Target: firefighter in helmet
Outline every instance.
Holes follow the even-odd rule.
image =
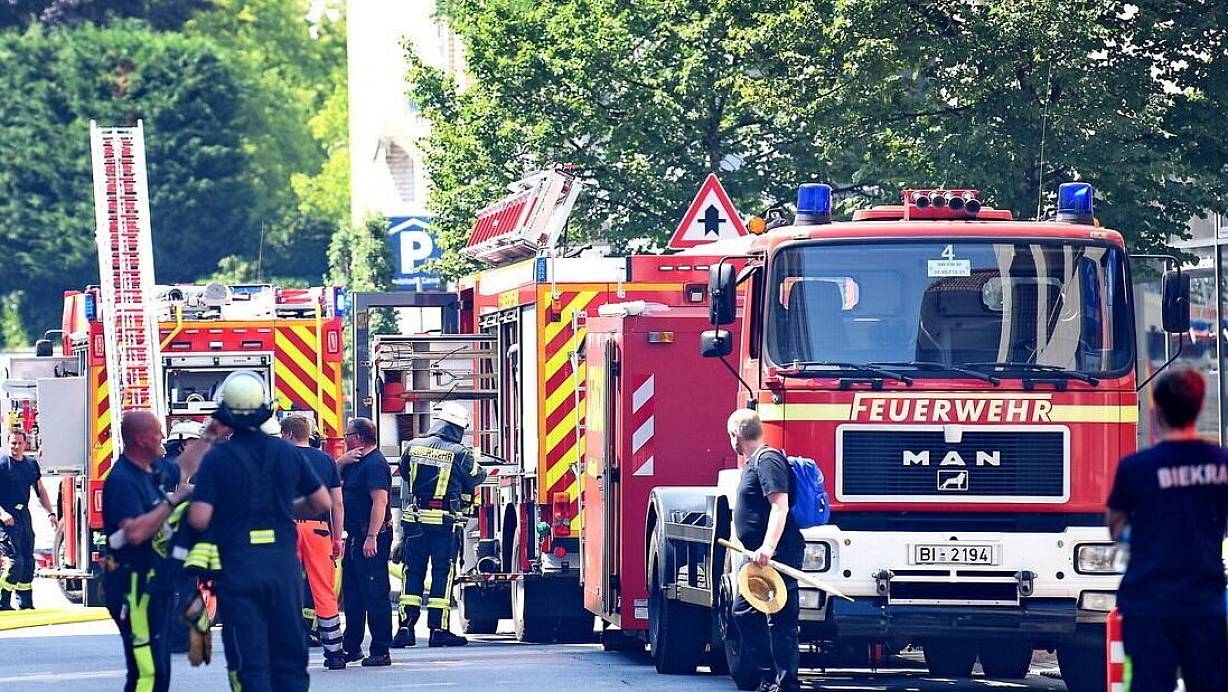
[[[309,686],[307,645],[301,629],[302,587],[294,516],[311,517],[329,511],[330,497],[315,474],[291,444],[263,432],[261,426],[274,414],[264,379],[252,371],[238,371],[229,375],[220,387],[217,420],[235,431],[229,440],[210,449],[198,472],[188,521],[194,530],[209,531],[221,568],[214,578],[232,689],[248,691],[291,690],[305,692]]]
[[[416,642],[414,630],[422,608],[424,581],[429,561],[432,578],[430,591],[426,600],[430,647],[465,645],[468,640],[449,631],[450,600],[454,566],[460,547],[455,527],[466,508],[466,501],[486,477],[486,471],[479,466],[472,452],[460,443],[470,423],[469,411],[459,404],[450,402],[443,405],[426,436],[409,441],[401,458],[400,471],[408,491],[401,517],[403,559],[405,567],[404,585],[400,601],[400,627],[393,641],[393,647],[413,646]]]

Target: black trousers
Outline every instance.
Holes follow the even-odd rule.
[[[783,690],[792,690],[801,687],[798,675],[799,657],[799,600],[796,580],[782,575],[787,589],[787,597],[784,607],[775,614],[766,614],[753,608],[740,592],[735,599],[733,605],[733,619],[745,650],[760,670],[763,681],[780,685]]]
[[[429,567],[432,576],[430,592],[427,596],[428,627],[432,629],[448,629],[449,623],[451,592],[455,560],[458,548],[456,527],[450,520],[441,525],[403,523],[403,550],[405,570],[400,605],[402,626],[411,628],[417,623],[423,603],[425,576]]]
[[[1130,664],[1131,676],[1128,692],[1172,692],[1176,686],[1178,668],[1185,683],[1186,692],[1223,692],[1228,689],[1228,624],[1222,615],[1190,617],[1133,616],[1123,616],[1123,645]]]
[[[392,636],[392,610],[390,600],[391,587],[388,569],[392,536],[391,530],[386,529],[380,533],[377,539],[377,553],[372,559],[363,556],[362,547],[366,532],[353,532],[347,537],[342,562],[342,594],[345,617],[345,628],[343,636],[343,650],[348,654],[360,653],[368,625],[371,633],[370,656],[380,656],[388,654]]]
[[[124,692],[164,692],[169,689],[171,670],[170,650],[167,640],[167,631],[170,621],[169,594],[154,582],[154,570],[134,570],[121,567],[105,576],[105,588],[107,608],[121,635],[127,671]]]
[[[0,525],[3,536],[0,545],[8,566],[0,574],[0,603],[20,608],[33,608],[32,587],[35,569],[34,552],[34,535],[32,517],[28,510],[22,510],[12,513],[14,524],[10,526]],[[17,603],[11,603],[14,592],[17,598]]]
[[[218,608],[223,625],[223,638],[232,690],[246,692],[307,692],[309,686],[307,642],[301,625],[302,593],[298,563],[296,557],[284,563],[266,564],[263,569],[241,563],[232,571],[231,563],[223,562],[225,574],[217,586]]]

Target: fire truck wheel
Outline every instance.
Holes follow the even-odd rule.
[[[718,597],[718,615],[720,619],[718,631],[722,634],[723,651],[726,663],[725,668],[739,690],[756,690],[761,682],[761,673],[749,656],[742,643],[740,633],[733,619],[734,582],[733,551],[726,551],[725,564]]]
[[[512,582],[512,609],[514,630],[518,641],[530,643],[543,643],[551,641],[553,637],[555,620],[548,617],[532,617],[526,615],[525,600],[525,588],[521,579]]]
[[[979,658],[986,677],[1000,679],[1021,679],[1026,677],[1032,660],[1032,648],[1030,642],[1015,640],[991,640],[982,644],[979,651]]]
[[[561,618],[557,621],[557,640],[561,643],[588,643],[593,641],[595,635],[593,615]]]
[[[977,656],[977,648],[972,642],[956,640],[939,641],[935,640],[926,641],[923,647],[924,659],[931,674],[941,677],[958,678],[970,678]]]
[[[1107,688],[1107,662],[1104,626],[1095,624],[1080,625],[1076,631],[1076,639],[1060,644],[1057,648],[1057,657],[1061,674],[1069,692],[1101,692]]]
[[[670,675],[693,675],[703,656],[705,644],[704,629],[704,611],[693,605],[666,598],[658,568],[660,552],[658,538],[654,532],[650,543],[649,554],[650,577],[648,627],[650,651],[658,673]]]
[[[79,579],[59,578],[57,582],[64,597],[72,604],[80,605],[84,599],[83,580]],[[59,569],[66,569],[66,549],[62,526],[57,526],[53,540],[54,568]]]

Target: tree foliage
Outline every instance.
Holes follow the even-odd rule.
[[[7,350],[13,350],[30,346],[30,339],[21,320],[20,308],[24,293],[20,291],[13,291],[0,296],[0,349]]]
[[[88,123],[95,118],[101,125],[131,125],[144,120],[156,273],[161,282],[189,281],[211,272],[222,256],[257,251],[258,235],[253,234],[248,212],[255,200],[236,126],[242,81],[208,42],[127,24],[103,28],[85,24],[69,29],[0,35],[0,111],[7,115],[0,123],[0,155],[6,163],[0,170],[0,242],[6,250],[9,270],[0,276],[0,295],[21,287],[28,291],[22,309],[26,324],[40,332],[59,323],[62,291],[96,282],[97,272]]]
[[[744,214],[790,198],[798,183],[817,179],[835,183],[846,208],[896,198],[902,187],[941,185],[979,187],[990,201],[1029,218],[1050,202],[1059,182],[1082,178],[1098,185],[1100,215],[1142,250],[1161,246],[1195,214],[1225,209],[1225,134],[1209,105],[1224,105],[1226,8],[1209,0],[1152,0],[1129,5],[1103,0],[1018,0],[1007,4],[974,0],[488,0],[448,0],[442,14],[465,44],[473,85],[466,89],[411,56],[409,93],[432,123],[432,134],[423,144],[433,176],[430,203],[445,254],[443,268],[454,275],[467,267],[454,253],[464,242],[476,210],[503,195],[504,184],[550,162],[567,163],[592,184],[572,214],[580,231],[621,244],[639,238],[664,241],[707,172],[717,172]]]

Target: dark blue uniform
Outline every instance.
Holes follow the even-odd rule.
[[[1109,508],[1128,515],[1130,559],[1117,596],[1117,604],[1123,618],[1123,641],[1132,668],[1131,692],[1172,692],[1180,668],[1188,692],[1224,692],[1228,687],[1228,625],[1225,621],[1225,580],[1222,545],[1228,523],[1228,451],[1203,441],[1167,441],[1122,460],[1108,502]]]
[[[158,570],[165,556],[171,533],[167,524],[149,540],[138,545],[127,545],[109,552],[115,568],[104,575],[104,589],[108,611],[117,624],[123,643],[127,668],[125,691],[160,692],[169,689],[171,664],[167,633],[170,621],[169,590],[166,580],[158,578]],[[103,513],[104,533],[108,537],[118,531],[122,522],[146,514],[167,500],[160,487],[155,473],[145,471],[121,455],[107,476],[103,489]]]
[[[419,618],[428,563],[432,577],[430,592],[427,597],[428,628],[448,630],[454,564],[460,546],[454,526],[456,513],[467,510],[474,491],[485,478],[487,472],[479,466],[470,450],[461,444],[464,432],[459,426],[437,420],[426,437],[411,440],[401,458],[400,471],[409,490],[408,507],[402,514],[403,548],[405,575],[400,602],[402,627],[412,631]]]
[[[34,532],[29,506],[31,494],[41,479],[41,471],[37,461],[29,456],[17,461],[6,454],[0,457],[0,506],[13,517],[14,523],[10,526],[0,524],[0,550],[7,559],[7,566],[0,574],[0,609],[11,608],[12,594],[16,593],[19,608],[28,609],[33,608],[32,589],[35,565],[34,560]]]
[[[787,590],[785,606],[776,613],[767,615],[757,610],[739,593],[733,604],[733,616],[744,646],[760,670],[764,682],[779,685],[782,690],[801,689],[798,677],[799,599],[796,580],[781,574]],[[740,478],[733,520],[736,535],[743,546],[751,550],[759,549],[765,540],[771,508],[768,496],[777,493],[790,493],[791,472],[786,458],[779,450],[761,446],[748,460]],[[804,539],[790,513],[772,559],[800,570],[804,554]]]
[[[297,534],[293,518],[293,499],[310,494],[320,488],[320,481],[292,445],[257,431],[238,430],[230,440],[207,453],[197,474],[193,501],[208,503],[214,508],[210,531],[216,545],[221,568],[215,582],[232,689],[248,692],[269,692],[273,690],[304,692],[308,689],[307,645],[300,622],[302,605],[301,568],[296,552]]]
[[[385,509],[385,515],[379,526],[369,527],[372,503],[371,491],[381,489],[387,491],[391,489],[391,469],[384,455],[377,448],[341,470],[341,477],[347,539],[344,547],[342,583],[343,606],[346,617],[343,646],[347,659],[358,659],[368,622],[371,634],[370,655],[376,657],[387,656],[392,636],[391,609],[389,601],[390,585],[388,566],[391,544],[390,510]],[[376,534],[377,554],[372,558],[365,557],[361,548],[368,534]]]

